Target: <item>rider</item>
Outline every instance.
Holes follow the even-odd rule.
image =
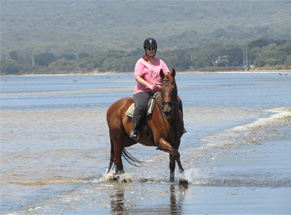
[[[145,55],[137,61],[134,70],[135,79],[137,83],[134,89],[133,95],[133,99],[135,104],[135,109],[133,115],[132,121],[133,121],[132,129],[130,133],[130,138],[138,139],[138,131],[140,127],[140,124],[143,119],[147,103],[151,96],[156,92],[160,90],[161,83],[160,70],[163,70],[164,74],[169,73],[169,70],[167,66],[164,61],[158,58],[154,58],[157,52],[157,44],[154,38],[147,38],[144,42]]]
[[[133,124],[132,129],[130,133],[130,137],[134,139],[138,139],[139,135],[138,131],[140,128],[140,124],[144,119],[146,110],[146,106],[148,101],[154,93],[160,91],[161,83],[162,80],[160,76],[160,70],[162,69],[165,75],[170,72],[167,66],[164,61],[160,59],[155,57],[157,50],[157,44],[154,38],[147,38],[144,42],[145,55],[137,61],[134,70],[135,79],[137,83],[134,89],[133,95],[133,99],[135,104],[135,108],[132,119]],[[182,103],[179,105],[182,106]]]

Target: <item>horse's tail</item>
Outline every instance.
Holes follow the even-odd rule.
[[[140,161],[137,159],[132,155],[124,148],[123,148],[122,152],[122,156],[126,159],[128,163],[134,166],[141,167],[139,166],[143,166],[141,161]]]
[[[108,171],[108,173],[107,171],[108,174],[111,169],[113,164],[114,154],[114,145],[112,140],[111,139],[110,137],[111,146],[110,157],[110,159]]]

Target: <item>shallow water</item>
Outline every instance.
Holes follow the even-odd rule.
[[[135,84],[132,74],[122,74],[87,76],[37,76],[1,77],[1,214],[68,214],[75,213],[90,214],[94,213],[109,214],[163,214],[216,213],[288,213],[291,209],[286,199],[291,193],[291,160],[289,156],[291,151],[291,74],[281,76],[276,73],[259,74],[187,74],[178,73],[177,80],[179,94],[183,101],[186,128],[188,132],[183,136],[180,150],[182,162],[186,171],[184,176],[176,172],[175,183],[169,183],[168,155],[153,148],[136,145],[128,149],[139,160],[145,161],[143,167],[134,167],[124,162],[126,174],[125,178],[129,183],[108,180],[105,173],[109,162],[109,145],[108,130],[105,118],[107,108],[115,101],[122,97],[131,96]],[[186,178],[189,182],[188,187],[179,186],[178,178]]]

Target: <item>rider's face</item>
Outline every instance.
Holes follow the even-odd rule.
[[[146,49],[147,56],[152,57],[154,57],[156,52],[156,49],[150,48],[148,49]]]

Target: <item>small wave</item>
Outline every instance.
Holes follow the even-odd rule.
[[[203,138],[200,140],[206,143],[205,145],[201,147],[203,149],[217,147],[221,147],[226,145],[243,144],[259,144],[263,140],[267,138],[274,137],[274,136],[278,137],[281,135],[277,132],[284,132],[284,129],[280,129],[290,124],[291,120],[291,108],[282,107],[280,108],[265,110],[268,112],[274,113],[269,116],[264,118],[260,118],[250,123],[225,130],[221,133]],[[282,134],[281,136],[286,136],[286,134]]]
[[[179,180],[187,180],[189,184],[195,185],[210,186],[230,186],[234,187],[239,186],[270,187],[291,187],[291,179],[287,177],[277,176],[272,175],[267,172],[255,173],[244,173],[232,174],[230,175],[226,173],[217,173],[203,172],[196,168],[187,169],[183,174],[179,174],[178,177]]]
[[[231,130],[235,131],[244,130],[249,130],[255,127],[262,126],[273,123],[274,121],[286,118],[287,119],[289,119],[291,116],[291,108],[287,108],[283,107],[279,108],[266,110],[268,112],[274,113],[271,116],[264,118],[257,119],[257,120],[251,123],[245,125],[239,126],[236,127]]]
[[[291,180],[287,178],[282,179],[278,180],[274,180],[266,178],[229,178],[224,179],[220,178],[213,178],[208,180],[208,183],[207,183],[203,185],[212,186],[229,186],[236,187],[240,186],[255,187],[290,187],[291,185]]]
[[[4,184],[14,184],[26,186],[41,186],[50,185],[54,184],[54,185],[58,184],[67,185],[78,184],[82,184],[90,182],[92,180],[82,178],[78,178],[64,177],[56,176],[58,177],[54,177],[45,179],[33,179],[21,178],[19,177],[16,179],[11,180],[7,179],[1,182]]]
[[[94,89],[89,89],[71,90],[55,91],[51,91],[33,92],[26,92],[8,93],[2,93],[1,92],[0,97],[13,97],[40,96],[45,96],[60,95],[64,95],[83,94],[92,94],[108,92],[114,92],[129,91],[133,88],[128,87],[124,87],[122,88],[112,88]]]

